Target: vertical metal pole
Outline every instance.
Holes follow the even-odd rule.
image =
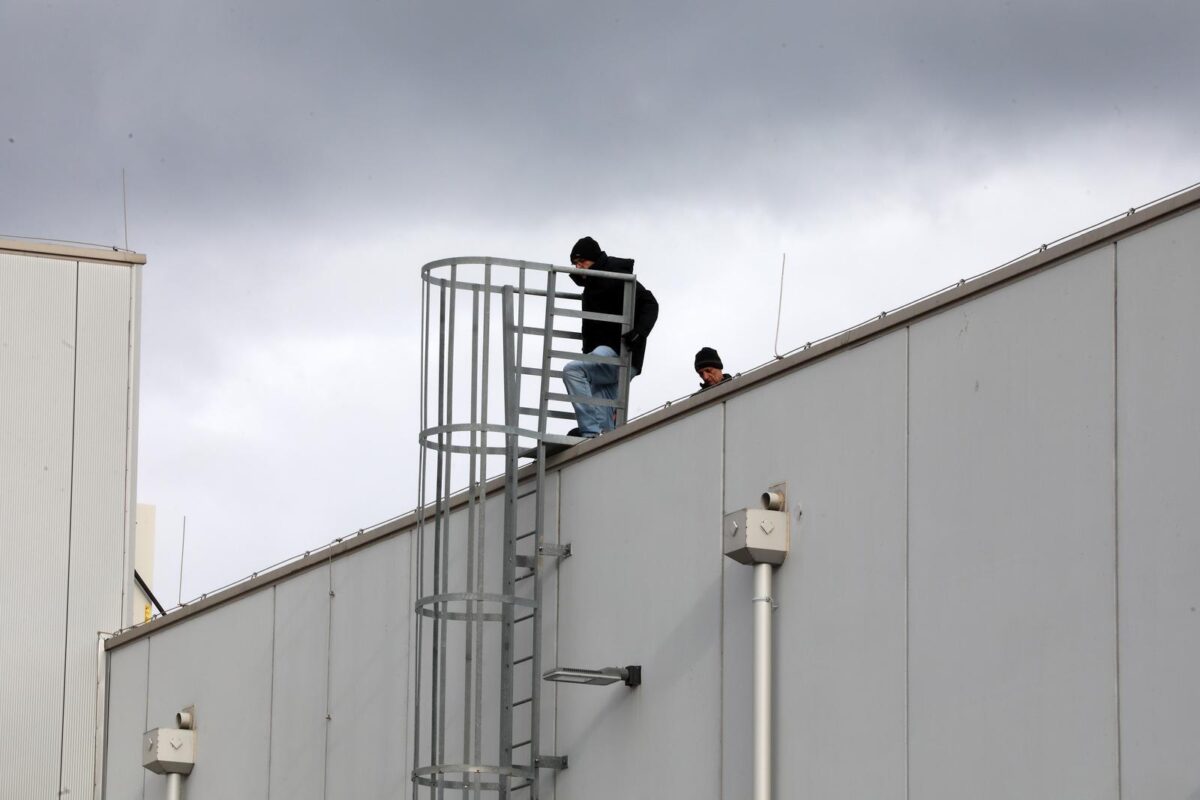
[[[166,800],[182,800],[182,775],[178,773],[168,773],[166,776]]]
[[[182,605],[182,585],[184,562],[184,556],[186,544],[186,515],[184,515],[182,521],[181,547],[180,556],[180,562],[177,605]]]
[[[474,627],[478,622],[478,617],[475,613],[463,627],[464,635],[462,759],[464,763],[468,761],[471,748],[473,697],[473,662],[476,657],[473,647]],[[467,566],[466,592],[474,591],[477,502],[476,472],[477,450],[478,445],[476,432],[473,427],[470,432],[468,483]],[[470,411],[469,423],[473,426],[478,424],[479,302],[479,289],[472,288],[472,319]],[[469,800],[468,776],[463,775],[462,800]],[[478,605],[477,600],[466,604],[474,611]]]
[[[503,292],[503,334],[505,397],[505,424],[510,428],[506,435],[506,471],[503,568],[503,595],[510,596],[515,595],[515,560],[517,513],[518,436],[516,432],[519,422],[519,384],[516,370],[513,334],[514,321],[513,288],[505,285]],[[500,745],[500,765],[505,768],[512,767],[513,669],[514,605],[505,601],[502,605]],[[509,800],[510,779],[505,774],[498,777],[500,800]]]
[[[619,368],[619,380],[617,418],[617,425],[624,425],[628,419],[629,396],[630,383],[632,375],[632,354],[622,339],[621,348],[621,356],[622,364]],[[634,312],[634,300],[636,292],[636,281],[626,281],[624,291],[621,331],[623,335],[633,328]]]
[[[420,763],[420,748],[422,664],[423,616],[417,612],[414,641],[413,716],[413,766],[414,770]],[[422,440],[419,444],[419,469],[418,506],[416,591],[414,597],[422,597],[424,586],[424,558],[427,449]],[[429,307],[431,284],[426,280],[422,297],[421,318],[421,338],[422,354],[420,384],[420,407],[421,429],[425,430],[428,426],[429,357],[428,349],[430,316]],[[420,788],[418,783],[413,780],[413,800],[418,800]]]
[[[478,764],[482,761],[483,647],[483,602],[477,602],[474,607],[475,617],[475,651],[477,655],[475,666],[475,688],[474,747],[471,757],[471,763]],[[485,586],[486,508],[487,504],[486,483],[489,459],[490,433],[485,432],[483,443],[483,456],[480,461],[478,483],[480,496],[478,516],[478,531],[476,551],[476,584],[472,590],[483,594]],[[491,262],[486,262],[484,269],[483,327],[482,348],[481,414],[483,422],[488,423],[491,311]],[[475,800],[480,798],[480,777],[473,777]]]
[[[545,516],[545,443],[543,437],[547,430],[548,417],[547,413],[551,361],[550,354],[554,325],[554,310],[556,302],[556,272],[550,271],[547,275],[543,337],[543,353],[539,390],[539,408],[536,468],[535,525],[533,557],[534,581],[534,598],[531,660],[529,762],[533,771],[530,788],[530,800],[538,800],[540,790],[537,760],[540,756],[540,720],[541,708],[540,697],[543,596],[542,592],[541,553],[544,540]]]
[[[452,491],[452,468],[454,448],[454,433],[449,433],[446,438],[444,493],[441,555],[442,554],[440,591],[445,594],[451,591],[449,580],[450,546],[450,522],[449,497]],[[449,286],[448,347],[446,383],[446,426],[452,425],[454,417],[453,397],[456,342],[456,303],[458,291],[457,276],[457,264],[451,264]],[[439,665],[441,692],[439,700],[439,718],[437,724],[437,756],[435,763],[446,764],[446,722],[447,704],[445,700],[449,660],[447,646],[448,628],[447,619],[440,620],[440,647],[441,660]],[[446,777],[445,773],[438,773],[439,784],[436,795],[439,800],[443,800],[445,790],[441,783]],[[435,609],[442,614],[449,610],[448,603],[435,604]]]
[[[438,606],[435,602],[431,607],[434,613],[432,619],[431,644],[432,648],[430,668],[431,681],[430,724],[430,765],[439,764],[438,739],[439,710],[443,704],[444,687],[440,681],[440,672],[438,667],[443,656],[440,648],[442,621],[438,614]],[[441,546],[445,509],[444,495],[449,493],[447,488],[444,492],[444,462],[447,434],[439,433],[437,437],[434,516],[432,594],[436,595],[444,592],[440,583],[442,552]],[[440,289],[437,423],[440,429],[445,423],[445,393],[446,313],[447,287]],[[431,787],[430,797],[435,795]]]
[[[772,631],[771,627],[773,606],[772,587],[772,564],[754,564],[754,624],[753,743],[754,753],[753,782],[753,800],[771,800],[772,751]]]

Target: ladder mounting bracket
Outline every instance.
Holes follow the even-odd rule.
[[[568,768],[568,757],[564,755],[562,756],[540,756],[536,758],[536,765],[538,768],[559,770],[564,770]]]
[[[539,547],[539,555],[563,559],[570,557],[572,554],[572,547],[570,543],[562,545],[544,544]]]

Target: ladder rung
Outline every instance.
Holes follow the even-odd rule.
[[[532,744],[532,740],[526,740],[519,743],[513,744],[510,749],[514,750]]]
[[[547,399],[575,403],[577,402],[585,405],[602,406],[619,408],[623,408],[624,404],[618,400],[612,400],[588,396],[572,395],[556,393],[547,393]]]
[[[560,338],[578,340],[582,340],[583,336],[581,332],[555,329],[551,329],[551,338]],[[546,329],[529,326],[517,326],[516,330],[523,334],[532,335],[544,335]]]
[[[544,374],[542,369],[535,367],[520,367],[520,372],[525,375],[530,375],[539,377]],[[560,370],[548,370],[544,372],[552,377],[562,378],[564,373]]]
[[[519,659],[514,660],[513,664],[514,666],[531,661],[534,657],[531,655],[529,656],[523,657]]]
[[[523,581],[536,575],[536,571],[532,571],[524,575],[517,577],[514,581],[518,583]]]
[[[512,707],[514,708],[531,702],[532,697],[528,697],[514,702]]]
[[[516,537],[515,541],[520,541],[529,537],[536,535],[537,531],[535,530],[520,535]]]
[[[619,356],[610,356],[598,355],[591,353],[577,353],[552,349],[550,352],[551,357],[564,359],[616,365],[624,368],[625,366]]]
[[[626,322],[625,318],[621,315],[615,314],[609,314],[570,309],[565,309],[556,307],[550,312],[554,315],[585,319],[595,321],[608,322],[622,324]]]
[[[536,614],[532,613],[525,615],[518,618],[514,619],[514,624],[517,624],[533,618]]]
[[[576,415],[572,412],[560,411],[547,409],[545,413],[552,418],[561,419],[576,420]],[[521,407],[519,410],[522,415],[539,416],[542,412],[538,409],[530,407]]]

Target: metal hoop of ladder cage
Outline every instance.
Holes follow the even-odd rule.
[[[558,320],[595,320],[620,324],[622,334],[632,329],[637,276],[491,257],[463,257],[434,261],[423,267],[421,339],[421,415],[413,683],[412,798],[443,798],[447,789],[469,798],[487,796],[539,798],[539,769],[565,767],[566,757],[541,754],[540,745],[543,560],[566,558],[570,550],[545,542],[544,484],[547,449],[573,444],[580,439],[548,430],[552,420],[573,420],[576,415],[560,406],[576,401],[613,408],[619,425],[627,419],[631,362],[625,345],[617,357],[570,352],[557,345],[555,340],[582,340],[581,333]],[[612,364],[619,371],[616,399],[584,398],[551,391],[550,379],[564,377],[554,361],[581,360]],[[581,300],[581,293],[558,291],[558,275],[623,282],[622,315],[589,313],[565,304]],[[487,477],[501,464],[503,472],[503,510],[499,530],[488,530],[488,494],[500,486]],[[461,690],[461,707],[454,708],[446,700],[452,690]],[[502,538],[499,561],[489,555],[494,537]],[[460,318],[470,314],[470,345]],[[499,362],[490,353],[500,337]],[[521,510],[534,517],[523,529]],[[529,468],[521,468],[521,459],[534,459]],[[521,398],[537,391],[530,405]]]

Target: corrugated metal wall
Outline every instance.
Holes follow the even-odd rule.
[[[3,797],[91,797],[96,766],[98,634],[122,626],[122,593],[126,583],[126,504],[132,480],[128,447],[131,419],[131,355],[136,343],[131,322],[136,267],[0,253],[0,538],[4,555],[0,562],[0,638],[6,645],[0,657],[0,791]]]
[[[750,793],[751,570],[721,558],[721,512],[753,504],[768,485],[786,481],[794,522],[793,553],[777,575],[777,797],[950,800],[1200,798],[1200,534],[1193,520],[1200,475],[1200,433],[1195,410],[1200,354],[1191,312],[1200,296],[1200,212],[1191,212],[997,288],[561,467],[551,508],[575,554],[560,565],[551,601],[558,631],[545,650],[546,666],[644,665],[642,688],[547,685],[547,752],[570,756],[568,771],[544,774],[548,796],[566,800],[678,797],[735,800]],[[109,799],[150,798],[129,743],[184,704],[202,698],[200,759],[189,798],[402,797],[411,758],[410,660],[412,537],[402,534],[111,651]],[[239,668],[209,674],[159,666],[161,641]],[[234,795],[219,794],[202,771],[244,775]]]

